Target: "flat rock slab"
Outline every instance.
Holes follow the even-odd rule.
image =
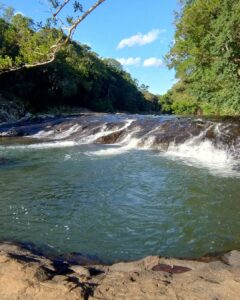
[[[116,299],[121,300],[129,299],[134,300],[157,300],[186,299],[193,300],[202,299],[237,300],[240,296],[240,252],[232,251],[224,255],[220,259],[207,262],[188,260],[171,259],[152,256],[134,262],[118,263],[110,266],[104,265],[71,265],[67,262],[63,262],[65,268],[59,268],[54,261],[43,256],[35,254],[19,245],[5,242],[0,244],[0,300],[7,300],[82,300],[95,300],[99,299],[110,300]]]

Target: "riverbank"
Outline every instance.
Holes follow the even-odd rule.
[[[106,299],[169,299],[225,299],[239,299],[240,287],[240,251],[233,251],[215,258],[205,257],[199,261],[189,260],[169,259],[156,256],[147,257],[138,261],[123,263],[118,263],[108,266],[85,260],[80,265],[72,264],[68,261],[62,261],[38,255],[19,245],[3,241],[0,245],[0,299],[5,300],[56,299],[82,300]]]

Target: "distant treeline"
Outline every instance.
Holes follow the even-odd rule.
[[[0,92],[4,98],[11,99],[21,99],[30,111],[37,112],[60,106],[86,107],[95,111],[126,111],[131,112],[160,111],[160,106],[157,97],[147,91],[145,86],[141,86],[124,70],[119,62],[113,59],[102,59],[87,46],[74,42],[67,45],[57,52],[56,59],[51,63],[31,68],[21,68],[22,62],[30,64],[38,59],[40,62],[48,59],[48,55],[50,47],[58,38],[59,34],[56,29],[38,26],[30,19],[19,14],[14,15],[10,9],[4,11],[4,13],[0,19],[0,70],[9,69],[13,66],[19,66],[20,70],[4,73],[0,75]]]
[[[176,28],[175,39],[167,58],[168,63],[171,68],[175,68],[178,81],[165,95],[159,97],[164,111],[180,114],[228,115],[240,115],[240,0],[185,0],[181,11],[176,18]]]

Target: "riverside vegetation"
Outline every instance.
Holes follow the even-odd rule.
[[[57,53],[55,60],[50,64],[41,65],[31,68],[22,68],[16,71],[3,73],[0,77],[1,92],[4,98],[14,98],[22,100],[28,109],[33,112],[45,111],[52,107],[67,106],[79,106],[88,108],[97,111],[114,111],[119,110],[133,112],[159,110],[158,98],[147,91],[144,86],[139,86],[137,81],[132,78],[128,72],[124,71],[120,63],[113,59],[102,59],[88,46],[73,41],[62,47]],[[15,15],[12,9],[6,9],[0,20],[0,34],[1,38],[0,57],[0,67],[2,71],[7,70],[16,65],[20,67],[25,63],[32,64],[39,58],[39,53],[42,53],[42,61],[47,60],[49,50],[52,44],[58,40],[61,33],[50,26],[42,27],[38,27],[33,20],[19,14]]]
[[[121,110],[131,112],[153,111],[180,114],[227,115],[240,115],[240,100],[239,96],[240,88],[240,4],[238,0],[215,0],[209,1],[201,0],[181,1],[182,5],[180,12],[176,16],[176,26],[175,39],[166,58],[169,67],[176,70],[177,83],[164,95],[154,95],[148,92],[146,86],[141,85],[126,72],[115,59],[102,59],[87,46],[73,41],[66,44],[57,51],[56,56],[51,64],[45,64],[31,68],[21,68],[21,66],[34,64],[37,60],[41,63],[48,60],[49,52],[53,46],[61,38],[62,32],[54,27],[54,23],[49,19],[45,25],[37,24],[32,20],[19,14],[15,14],[12,8],[3,9],[0,21],[0,67],[2,71],[10,69],[14,66],[20,67],[20,70],[0,75],[1,92],[4,97],[16,101],[21,100],[28,109],[33,112],[45,111],[52,107],[73,106],[85,107],[97,111],[112,111]]]
[[[184,2],[181,12],[176,16],[176,25],[175,40],[166,58],[170,67],[176,70],[177,83],[164,95],[160,97],[160,101],[165,111],[179,114],[230,115],[240,115],[240,4],[239,0],[189,0]]]

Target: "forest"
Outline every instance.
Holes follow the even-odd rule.
[[[72,40],[57,50],[53,57],[49,56],[53,51],[53,46],[62,38],[61,33],[50,20],[44,24],[37,24],[31,19],[20,14],[15,14],[12,8],[1,9],[0,28],[0,77],[1,95],[6,99],[16,99],[23,102],[31,112],[45,111],[52,107],[64,106],[77,107],[85,107],[95,111],[111,112],[116,111],[139,112],[152,112],[185,115],[240,115],[240,4],[239,0],[181,0],[180,8],[175,17],[175,38],[165,58],[166,63],[170,69],[174,69],[176,73],[176,82],[165,95],[153,95],[142,85],[127,72],[117,60],[110,58],[102,58],[88,46]],[[34,66],[37,61],[40,65]]]
[[[132,112],[159,111],[160,108],[157,97],[147,91],[144,85],[139,85],[137,80],[133,79],[129,73],[125,71],[119,62],[110,58],[101,58],[97,53],[93,52],[89,46],[72,41],[64,46],[59,50],[51,63],[43,63],[49,59],[49,50],[54,43],[58,40],[61,35],[60,31],[49,25],[36,24],[33,20],[20,14],[14,14],[14,9],[8,8],[3,11],[0,21],[0,76],[1,96],[5,99],[15,99],[15,101],[22,101],[29,111],[34,113],[37,112],[47,111],[55,107],[85,107],[94,111],[101,111],[105,112],[122,111]],[[38,65],[34,66],[35,61],[39,61]],[[21,67],[25,64],[32,67]]]

